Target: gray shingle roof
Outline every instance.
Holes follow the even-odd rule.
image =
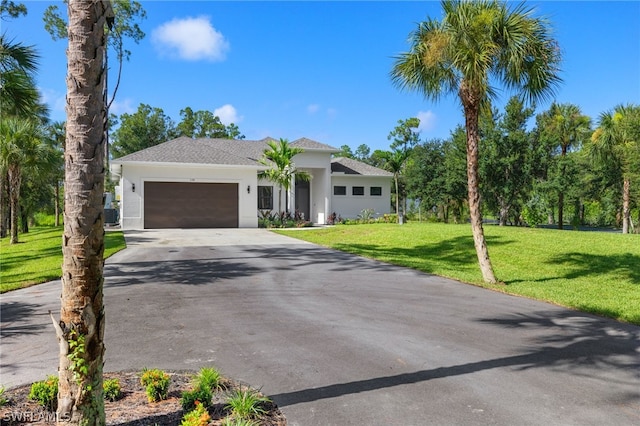
[[[340,157],[331,159],[331,172],[342,173],[349,175],[376,176],[387,177],[392,177],[393,174],[387,171],[350,158]]]
[[[328,145],[303,137],[294,141],[289,144],[292,146],[299,147],[307,150],[322,151],[335,152],[339,152],[340,150]]]

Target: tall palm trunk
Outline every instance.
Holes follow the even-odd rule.
[[[60,211],[59,204],[60,206],[60,188],[59,181],[56,179],[54,190],[55,198],[54,203],[55,222],[54,224],[56,228],[60,225],[59,221]]]
[[[463,82],[460,89],[460,98],[462,101],[465,117],[465,124],[467,135],[467,142],[466,146],[467,158],[468,198],[472,231],[476,251],[482,275],[485,282],[490,283],[495,283],[497,282],[490,259],[483,229],[480,194],[479,188],[478,157],[478,152],[480,138],[479,131],[479,116],[481,97],[479,94],[475,93]]]
[[[10,227],[8,224],[9,207],[8,184],[8,174],[4,171],[0,177],[0,238],[3,238],[7,236],[7,232]]]
[[[631,219],[630,212],[631,214],[630,203],[630,179],[626,176],[623,181],[623,192],[622,196],[623,200],[622,213],[622,234],[629,234],[629,227]]]
[[[19,242],[18,233],[19,207],[19,201],[21,181],[21,173],[19,165],[13,164],[8,166],[8,181],[9,191],[10,213],[10,244],[16,244]]]
[[[60,347],[59,368],[58,424],[73,425],[105,425],[105,419],[102,389],[102,375],[104,348],[103,342],[105,321],[103,302],[103,281],[104,221],[102,205],[104,186],[104,146],[106,138],[106,106],[104,96],[105,63],[104,54],[106,43],[104,31],[107,15],[111,8],[109,1],[69,0],[67,98],[67,128],[65,148],[65,194],[61,310],[59,323],[54,321]]]
[[[398,223],[400,223],[399,206],[399,192],[398,177],[396,173],[394,176],[395,187],[396,197],[395,208],[396,206],[396,218]]]

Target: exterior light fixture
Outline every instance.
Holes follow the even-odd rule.
[[[250,194],[250,190],[251,188],[249,184],[247,187],[247,193]]]
[[[132,192],[135,192],[135,183],[132,183]]]

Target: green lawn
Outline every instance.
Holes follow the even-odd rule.
[[[565,231],[511,227],[485,226],[485,232],[490,254],[497,276],[506,285],[487,285],[482,282],[469,225],[457,225],[408,223],[402,226],[393,224],[349,225],[315,230],[276,231],[283,234],[359,255],[478,285],[512,294],[524,296],[640,325],[640,235],[625,235],[612,233]]]
[[[0,293],[56,279],[61,278],[62,253],[61,249],[62,233],[62,227],[34,227],[26,234],[20,234],[20,244],[9,245],[9,237],[0,239]],[[109,231],[105,236],[105,258],[125,248],[125,243],[123,233],[118,231],[114,232]]]

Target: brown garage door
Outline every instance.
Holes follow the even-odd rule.
[[[144,182],[144,227],[148,229],[161,228],[233,228],[238,227],[238,183],[197,183],[175,182]]]

